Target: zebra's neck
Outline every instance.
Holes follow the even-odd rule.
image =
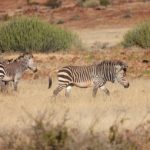
[[[102,80],[114,82],[115,80],[115,73],[116,75],[115,69],[115,65],[114,64],[109,62],[108,63],[104,62],[106,63],[102,63],[97,65],[97,70],[96,68],[97,72],[97,76],[98,75],[104,79]]]

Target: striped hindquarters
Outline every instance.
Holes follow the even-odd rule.
[[[3,79],[6,74],[5,69],[3,65],[4,64],[0,64],[0,79],[1,81],[2,77]]]
[[[94,71],[94,67],[92,66],[66,66],[68,67],[64,67],[58,71],[58,80],[60,84],[64,84],[67,85],[71,84],[83,87],[88,85],[91,82],[93,73]],[[96,72],[96,69],[95,70]]]
[[[64,67],[58,71],[57,75],[59,83],[62,84],[68,85],[69,83],[73,82],[73,76],[72,78],[73,74],[72,76],[72,71],[71,67]]]

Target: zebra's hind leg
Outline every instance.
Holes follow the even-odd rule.
[[[104,85],[100,87],[102,91],[103,90],[105,93],[105,94],[109,96],[110,94],[109,90],[108,90]]]
[[[68,97],[70,96],[71,86],[68,86],[66,87],[65,96]]]
[[[0,84],[1,90],[2,93],[6,92],[6,83],[4,81],[0,80]]]
[[[66,86],[65,84],[65,86],[61,85],[60,85],[53,91],[53,96],[57,96],[58,93],[63,90]]]

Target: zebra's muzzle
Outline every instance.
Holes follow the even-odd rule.
[[[32,71],[35,73],[39,70],[36,68],[36,69]]]
[[[34,73],[38,71],[37,67],[32,68],[34,67],[30,68],[32,67],[27,67],[34,72]]]

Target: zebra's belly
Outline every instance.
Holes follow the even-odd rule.
[[[91,81],[84,81],[82,82],[78,82],[74,83],[75,85],[76,86],[82,88],[87,88],[92,86],[93,84],[93,82]]]

